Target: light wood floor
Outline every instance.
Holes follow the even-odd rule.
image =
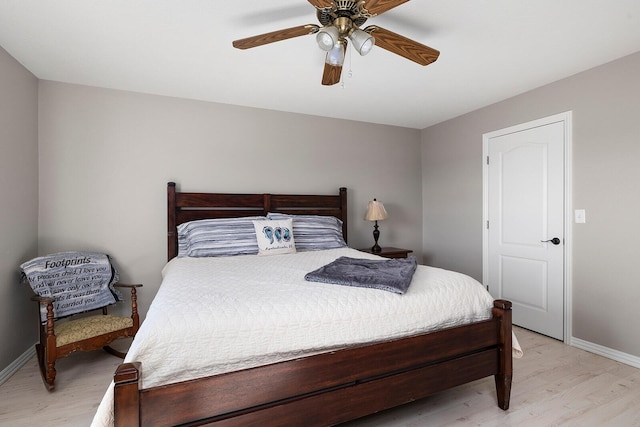
[[[514,378],[510,409],[504,412],[497,407],[493,379],[487,378],[453,389],[401,407],[348,423],[347,427],[394,426],[416,427],[429,426],[613,426],[617,427],[640,426],[640,370],[563,344],[555,340],[521,329],[516,329],[516,334],[525,353],[523,358],[514,360]],[[57,362],[56,392],[48,393],[42,384],[35,357],[0,387],[0,426],[33,426],[37,425],[83,427],[88,426],[117,365],[121,360],[102,352],[74,354]]]

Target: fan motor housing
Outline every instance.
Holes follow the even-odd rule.
[[[370,16],[362,11],[361,7],[358,5],[363,2],[345,1],[334,1],[333,7],[324,9],[317,9],[317,17],[319,21],[323,26],[327,26],[333,24],[334,20],[340,17],[346,17],[350,19],[356,27],[359,27],[365,23]]]

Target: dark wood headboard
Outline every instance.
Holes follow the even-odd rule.
[[[275,212],[289,214],[327,215],[337,217],[343,221],[343,235],[346,243],[347,239],[347,188],[341,187],[337,195],[309,195],[259,194],[200,193],[176,191],[175,182],[169,182],[167,186],[168,214],[168,261],[177,256],[178,248],[177,226],[182,223],[194,220],[218,218],[227,218],[259,215],[265,215],[269,212]]]

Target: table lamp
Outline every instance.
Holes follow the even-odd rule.
[[[370,221],[375,221],[374,229],[373,233],[375,244],[371,249],[373,253],[381,252],[381,248],[378,244],[378,240],[380,235],[378,228],[378,221],[387,219],[388,215],[384,207],[383,203],[378,201],[374,197],[373,201],[369,201],[365,216],[365,220]]]

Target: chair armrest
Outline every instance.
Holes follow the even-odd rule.
[[[51,297],[44,297],[36,295],[35,295],[31,297],[32,302],[33,301],[36,301],[40,303],[41,304],[49,304],[55,302],[55,299]]]
[[[139,327],[139,316],[137,306],[137,293],[136,288],[142,287],[142,284],[129,284],[117,283],[112,286],[123,288],[129,288],[131,292],[131,308],[132,312],[131,317],[133,319],[133,323],[134,333],[136,333]]]
[[[141,284],[129,284],[117,283],[112,286],[116,287],[131,288],[136,288],[144,286]]]

